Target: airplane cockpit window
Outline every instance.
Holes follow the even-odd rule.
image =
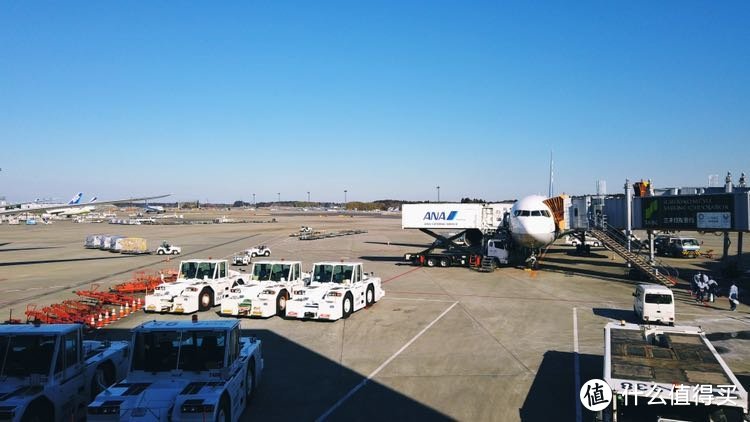
[[[547,217],[551,217],[550,212],[546,210],[542,210],[541,212],[543,216]]]
[[[514,216],[517,217],[521,215],[521,211],[520,210],[516,210],[515,212],[514,210]]]
[[[535,211],[531,211],[531,216],[540,216],[542,215],[540,210],[533,210]]]
[[[528,210],[522,210],[521,212],[521,216],[530,216],[530,211]]]

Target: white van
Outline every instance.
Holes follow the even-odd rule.
[[[674,299],[672,290],[665,286],[654,284],[639,284],[633,294],[634,298],[634,303],[633,308],[636,315],[640,320],[647,323],[658,322],[671,325],[674,325],[675,319],[675,314]]]

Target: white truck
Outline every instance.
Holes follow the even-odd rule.
[[[748,415],[748,393],[730,369],[699,327],[680,326],[670,327],[610,322],[605,327],[605,352],[603,380],[612,391],[612,399],[608,406],[594,415],[595,420],[613,422],[638,421],[743,421]]]
[[[243,280],[241,272],[227,269],[229,263],[225,260],[205,260],[195,259],[181,262],[177,281],[170,283],[163,283],[156,287],[153,293],[145,297],[144,312],[191,313],[198,311],[205,311],[221,303],[222,297],[236,284],[242,284]]]
[[[381,279],[370,274],[364,273],[362,263],[358,262],[322,262],[314,264],[311,281],[307,286],[293,289],[291,298],[287,301],[286,318],[336,320],[342,318],[348,318],[353,312],[371,305],[380,300],[385,294],[381,286]]]
[[[156,249],[155,253],[158,255],[176,255],[181,254],[181,247],[176,246],[172,245],[165,241],[163,241],[161,245]]]
[[[48,324],[38,325],[21,324],[17,325],[0,325],[0,421],[68,421],[84,419],[86,406],[103,389],[123,378],[127,368],[128,342],[113,342],[83,341],[82,325],[76,324]]]
[[[254,262],[247,282],[233,288],[222,298],[221,309],[221,316],[249,316],[266,318],[276,315],[285,317],[286,305],[292,290],[299,287],[304,287],[306,281],[309,281],[310,275],[301,271],[301,261],[271,261],[266,260]]]
[[[99,395],[88,407],[88,421],[239,421],[260,381],[264,365],[260,341],[253,337],[242,337],[238,320],[202,321],[192,321],[157,321],[147,322],[135,328],[133,335],[133,351],[126,379],[110,387]]]
[[[259,245],[259,246],[247,249],[243,251],[238,255],[233,256],[232,262],[234,266],[239,266],[250,265],[252,262],[252,258],[260,256],[267,257],[271,255],[271,250],[264,245]]]
[[[254,258],[258,256],[262,256],[267,257],[271,255],[271,249],[264,245],[259,245],[259,246],[247,249],[244,252],[244,254],[251,257],[252,258]]]

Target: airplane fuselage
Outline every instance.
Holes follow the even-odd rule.
[[[545,197],[535,195],[528,196],[516,201],[512,207],[509,220],[511,236],[514,242],[519,246],[532,250],[538,250],[552,243],[556,238],[555,221],[551,210],[548,205],[544,203]]]

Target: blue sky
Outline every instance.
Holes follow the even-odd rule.
[[[463,196],[502,199],[546,192],[550,150],[554,150],[557,190],[576,194],[594,191],[596,179],[606,179],[610,192],[619,191],[625,179],[652,178],[658,186],[705,185],[709,175],[750,169],[750,1],[637,1],[607,2],[319,1],[159,2],[38,2],[2,1],[0,9],[0,194],[13,201],[45,197],[67,199],[79,190],[103,198],[170,192],[179,200],[231,201],[256,195],[257,200],[304,199],[309,190],[313,200],[341,201],[346,188],[349,200],[399,199],[435,199],[435,186],[440,184],[442,200],[456,200]]]

